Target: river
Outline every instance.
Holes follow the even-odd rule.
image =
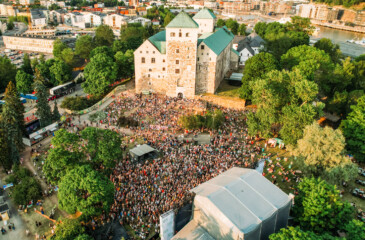
[[[348,55],[352,57],[356,57],[362,54],[365,54],[365,46],[358,45],[353,43],[349,43],[345,41],[350,40],[360,40],[364,38],[365,40],[365,34],[358,33],[329,28],[321,26],[320,27],[319,26],[320,30],[316,35],[311,37],[311,39],[316,40],[320,39],[321,38],[326,38],[331,39],[333,43],[339,44],[341,51],[346,55]]]

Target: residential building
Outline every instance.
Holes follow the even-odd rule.
[[[107,15],[104,19],[104,24],[116,29],[121,29],[119,28],[123,25],[126,25],[128,20],[128,17],[125,16],[118,13],[114,13],[114,14]]]
[[[265,240],[269,239],[269,235],[277,232],[282,228],[287,227],[290,210],[292,203],[292,198],[254,169],[233,167],[227,171],[208,181],[199,185],[190,191],[195,194],[191,211],[192,215],[191,221],[174,236],[173,235],[172,240],[188,239],[195,239],[218,240],[226,239],[245,240]]]
[[[84,15],[79,12],[71,12],[73,13],[69,13],[65,14],[64,19],[64,23],[70,26],[82,28],[85,28],[85,22]]]
[[[146,18],[140,17],[135,17],[137,18],[133,18],[128,21],[128,23],[139,23],[143,26],[147,26],[152,24],[151,20]]]
[[[33,0],[19,0],[19,4],[24,5],[30,5],[35,3],[35,1]]]
[[[53,50],[53,43],[56,38],[52,36],[44,36],[24,35],[21,35],[17,36],[3,36],[3,40],[4,42],[5,48],[9,49],[25,51],[38,52],[48,53],[52,54]]]
[[[239,65],[245,65],[245,62],[250,58],[255,55],[259,53],[259,52],[264,46],[265,41],[258,35],[255,33],[251,33],[250,35],[243,39],[239,40],[238,41],[234,43],[233,48],[234,49],[239,53]]]
[[[59,10],[54,10],[50,11],[50,22],[61,24],[65,22],[65,16],[68,12],[66,10],[62,9],[57,9]]]
[[[99,12],[84,12],[83,15],[84,15],[85,27],[95,27],[99,26],[103,24],[103,20],[106,16],[106,14]]]
[[[198,94],[205,93],[214,93],[226,74],[230,70],[231,62],[231,53],[235,54],[232,49],[232,41],[234,36],[226,27],[214,29],[216,18],[208,9],[202,9],[193,19],[184,11],[180,12],[166,27],[166,30],[158,33],[146,40],[134,53],[135,68],[136,92],[151,91],[175,97],[178,96],[191,98]]]
[[[40,9],[32,9],[30,10],[32,26],[37,27],[43,27],[47,25],[48,23],[48,10]]]

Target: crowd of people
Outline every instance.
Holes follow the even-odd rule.
[[[221,109],[225,117],[224,123],[217,129],[197,129],[186,133],[177,122],[182,115],[204,112],[209,108],[215,108],[201,101],[157,96],[126,95],[127,93],[117,98],[115,102],[107,108],[107,118],[101,122],[112,128],[117,124],[118,118],[122,115],[126,115],[139,123],[137,127],[131,127],[133,137],[139,139],[148,144],[159,152],[158,157],[142,162],[133,162],[127,153],[125,157],[115,168],[110,178],[116,187],[115,200],[108,217],[114,220],[118,219],[123,223],[129,224],[141,238],[145,238],[152,229],[159,230],[159,215],[171,209],[177,209],[192,201],[193,195],[190,190],[202,183],[207,181],[232,167],[237,166],[254,168],[261,153],[261,149],[252,138],[247,136],[247,132],[244,126],[244,113],[230,109]],[[180,135],[198,135],[201,131],[209,133],[211,141],[198,144],[183,139]]]

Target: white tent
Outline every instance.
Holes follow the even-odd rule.
[[[206,182],[191,190],[196,194],[194,201],[193,219],[199,227],[204,229],[209,235],[215,239],[235,239],[248,240],[267,239],[270,234],[279,231],[280,228],[286,227],[290,209],[291,203],[290,197],[255,170],[235,167]],[[183,228],[173,239],[200,239],[198,238],[186,238],[186,233]]]

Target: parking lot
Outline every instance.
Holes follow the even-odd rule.
[[[6,49],[3,47],[4,48],[0,48],[0,56],[3,57],[8,57],[14,65],[18,68],[20,68],[23,64],[23,58],[25,53],[29,53],[28,54],[31,60],[35,58],[37,58],[39,59],[41,55],[41,53],[36,52],[32,52],[17,50]],[[46,60],[52,57],[52,56],[48,54],[49,55],[44,55]]]

